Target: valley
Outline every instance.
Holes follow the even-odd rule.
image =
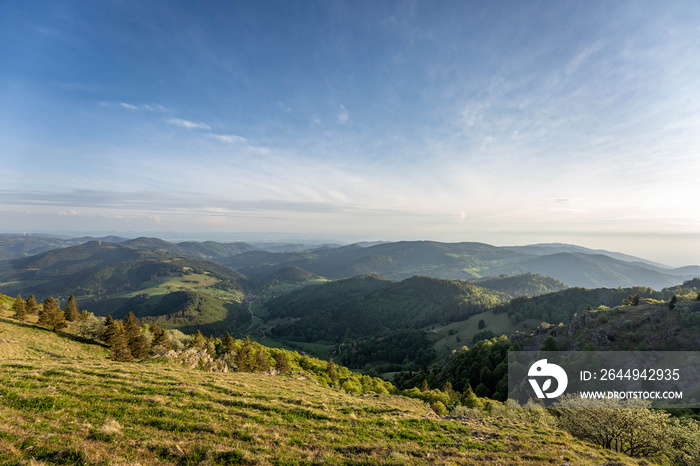
[[[495,462],[541,464],[557,456],[575,464],[597,464],[601,458],[625,465],[628,459],[603,449],[599,458],[587,452],[590,447],[560,430],[555,418],[545,411],[509,410],[502,405],[507,399],[506,355],[509,350],[696,350],[700,328],[700,282],[693,278],[658,291],[648,286],[585,288],[530,271],[488,276],[514,259],[513,253],[482,244],[375,244],[394,252],[391,261],[364,254],[363,246],[275,252],[248,247],[190,243],[185,247],[150,238],[114,242],[99,240],[57,248],[3,263],[0,292],[37,297],[39,312],[16,320],[17,298],[0,294],[0,364],[16,389],[4,388],[0,400],[14,417],[33,409],[46,425],[57,425],[52,412],[70,413],[86,427],[63,426],[60,435],[38,443],[20,442],[29,425],[21,422],[1,435],[7,462],[30,458],[51,462],[97,464],[114,455],[144,464],[233,464],[290,462],[291,458],[337,463],[360,459],[369,464]],[[52,296],[63,308],[73,295],[83,313],[71,322],[42,324],[42,314]],[[652,461],[683,457],[691,447],[683,440],[680,447],[661,446]],[[522,452],[534,431],[546,446],[540,456]],[[455,273],[453,260],[471,264],[472,279],[444,278]],[[128,338],[127,350],[119,347],[109,325],[126,335],[128,325],[141,336]],[[78,397],[84,398],[104,414],[97,417],[80,412]],[[61,389],[68,373],[82,380],[74,390]],[[234,419],[249,427],[229,432],[226,422]],[[126,398],[139,409],[118,410]],[[133,397],[144,396],[159,402],[144,405]],[[691,409],[682,415],[691,422],[700,415]],[[261,429],[278,433],[272,436],[253,434]],[[376,273],[389,267],[392,278]],[[293,433],[303,425],[307,436]],[[26,374],[39,374],[39,384]],[[124,444],[135,446],[125,456]],[[172,391],[173,383],[188,390]],[[561,247],[551,253],[557,261]],[[175,416],[175,409],[189,413]]]

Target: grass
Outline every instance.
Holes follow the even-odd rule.
[[[342,464],[496,464],[604,464],[639,464],[629,459],[575,440],[561,431],[503,418],[464,420],[438,417],[422,401],[389,395],[356,396],[320,386],[300,372],[276,375],[264,373],[211,373],[189,370],[167,362],[116,363],[107,359],[105,348],[72,341],[66,337],[3,317],[0,321],[0,338],[11,342],[0,343],[0,464],[8,466],[34,464],[111,465]]]
[[[244,295],[240,292],[226,291],[213,287],[221,280],[206,273],[199,274],[191,273],[180,276],[174,276],[160,277],[147,284],[147,287],[135,291],[122,294],[115,294],[114,297],[121,297],[130,298],[140,294],[148,294],[154,296],[163,295],[174,291],[191,290],[222,299],[231,300],[240,300]]]
[[[118,364],[103,360],[40,359],[36,360],[3,360],[0,366],[0,464],[28,464],[32,459],[53,464],[384,464],[458,464],[487,462],[491,464],[546,464],[568,456],[576,464],[598,464],[610,454],[588,446],[557,431],[503,419],[491,422],[450,420],[437,417],[421,402],[394,396],[353,396],[321,387],[298,375],[276,375],[241,373],[213,374],[156,364]]]
[[[465,320],[452,323],[442,327],[432,328],[432,333],[439,335],[441,337],[436,339],[433,347],[438,354],[438,359],[442,360],[446,355],[454,350],[458,350],[465,346],[472,347],[472,339],[475,334],[484,330],[490,330],[496,335],[508,335],[516,333],[517,331],[531,333],[527,326],[528,324],[532,328],[539,324],[539,322],[523,322],[513,325],[506,313],[495,314],[489,310],[475,315]],[[482,329],[478,329],[478,322],[483,319],[486,326]]]

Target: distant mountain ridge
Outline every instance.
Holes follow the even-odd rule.
[[[130,249],[163,253],[215,262],[238,271],[253,281],[260,281],[280,270],[295,267],[321,277],[340,279],[365,274],[377,274],[395,280],[402,280],[417,275],[446,279],[455,279],[475,282],[486,278],[533,273],[551,277],[567,285],[591,288],[608,287],[648,286],[657,289],[673,286],[700,275],[700,266],[670,268],[654,262],[620,253],[590,249],[574,245],[550,243],[525,246],[499,247],[477,242],[445,243],[430,241],[412,241],[361,243],[342,246],[326,245],[314,248],[299,244],[261,243],[219,243],[214,241],[173,243],[155,238],[138,238],[129,240],[119,239],[122,246]],[[0,236],[0,257],[25,258],[35,250],[65,248],[69,241],[52,238],[29,240],[20,236]],[[273,251],[259,248],[268,245]],[[96,239],[97,243],[110,241]],[[82,239],[69,240],[74,243]]]

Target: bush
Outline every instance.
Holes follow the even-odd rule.
[[[574,436],[612,450],[635,457],[654,457],[671,449],[671,440],[668,427],[670,415],[666,412],[649,409],[650,403],[644,400],[596,399],[583,399],[570,394],[555,405],[559,416],[559,425]]]
[[[444,416],[448,414],[448,411],[444,404],[440,401],[436,401],[436,402],[430,404],[431,408],[437,415]]]

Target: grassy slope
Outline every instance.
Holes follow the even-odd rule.
[[[37,460],[46,464],[329,464],[465,464],[474,463],[503,464],[544,464],[569,462],[573,464],[639,464],[621,456],[587,445],[559,431],[500,418],[468,421],[440,418],[421,402],[397,396],[353,396],[316,385],[299,373],[284,375],[237,373],[203,373],[161,363],[113,363],[105,358],[104,349],[74,342],[53,333],[16,324],[12,319],[4,318],[0,322],[2,333],[15,339],[13,343],[0,342],[0,465],[21,465]],[[58,349],[49,357],[26,347],[36,344],[56,345]]]

